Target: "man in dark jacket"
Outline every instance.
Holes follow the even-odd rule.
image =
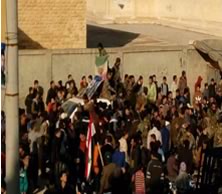
[[[55,99],[57,95],[57,93],[55,83],[56,82],[52,81],[50,83],[50,89],[48,91],[46,101],[47,106],[49,102],[50,102],[52,98]]]
[[[169,91],[169,90],[167,82],[167,79],[164,75],[163,79],[163,83],[161,85],[161,91],[163,96],[167,96]]]
[[[112,144],[112,137],[108,135],[107,135],[105,139],[105,143],[103,147],[101,149],[102,154],[103,158],[106,156],[104,155],[108,153],[112,155],[114,152],[114,150]]]
[[[117,91],[119,83],[120,83],[121,79],[120,73],[120,69],[121,59],[120,58],[116,58],[115,64],[114,65],[112,69],[113,73],[113,79],[115,83],[115,86],[114,87],[116,91]]]
[[[222,104],[222,90],[219,88],[217,92],[216,99],[217,105],[221,110]]]
[[[32,87],[29,87],[29,93],[26,97],[25,102],[26,108],[26,112],[27,114],[31,114],[32,105],[33,97],[34,99],[33,93],[34,91]]]
[[[55,133],[52,141],[51,148],[51,158],[50,156],[51,161],[52,173],[51,181],[53,181],[53,183],[58,183],[58,171],[56,173],[56,169],[58,170],[58,165],[60,162],[60,155],[61,143],[62,139],[61,136],[62,134],[61,129],[57,128],[55,131]]]
[[[214,97],[215,99],[216,94],[216,90],[215,86],[216,84],[213,78],[211,79],[211,83],[208,88],[209,92],[209,98]]]
[[[68,75],[68,80],[65,84],[65,88],[68,89],[69,89],[70,86],[72,81],[74,81],[74,79],[73,79],[71,74]]]
[[[37,80],[35,80],[34,83],[34,88],[33,86],[34,90],[34,92],[33,92],[35,96],[37,92],[41,98],[42,97],[44,92],[43,87],[39,85],[39,81]]]
[[[151,149],[152,151],[151,156],[151,160],[148,164],[147,170],[146,173],[146,190],[149,191],[149,194],[162,194],[164,189],[164,175],[163,166],[161,162],[159,161],[158,157],[159,157],[157,152],[158,148],[155,144],[156,144],[155,142],[151,142]]]

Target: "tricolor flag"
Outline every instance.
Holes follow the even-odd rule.
[[[96,132],[95,133],[95,128],[94,124],[92,120],[92,119],[91,117],[89,122],[88,129],[86,143],[86,158],[85,162],[86,160],[85,175],[87,181],[89,179],[92,165],[92,142],[93,136],[94,136]]]
[[[106,54],[107,55],[97,56],[96,57],[96,62],[95,60],[96,66],[96,68],[95,75],[99,76],[103,78],[103,80],[106,79],[106,76],[108,68],[109,60],[108,61],[109,56]]]

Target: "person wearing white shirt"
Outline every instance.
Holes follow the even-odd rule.
[[[178,88],[178,82],[177,77],[175,74],[173,77],[173,81],[171,86],[171,90],[173,97],[174,100],[176,97],[176,91]]]
[[[147,138],[147,149],[151,150],[150,149],[150,143],[153,141],[160,141],[160,142],[162,146],[162,139],[161,132],[157,129],[158,128],[154,126],[148,133]],[[155,135],[155,140],[153,136],[153,135]]]
[[[129,163],[128,150],[127,140],[128,138],[128,133],[129,132],[125,131],[123,136],[121,137],[119,141],[120,145],[120,152],[124,152],[125,154],[125,160],[128,164]]]

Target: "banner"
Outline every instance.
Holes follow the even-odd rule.
[[[1,85],[4,86],[5,86],[6,78],[5,62],[5,53],[6,47],[5,43],[1,43]]]
[[[5,86],[6,77],[5,64],[6,61],[5,61],[6,39],[6,0],[1,0],[1,85],[4,86]]]

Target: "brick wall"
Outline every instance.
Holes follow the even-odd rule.
[[[36,49],[45,48],[49,49],[66,48],[86,48],[86,0],[18,0],[18,10],[19,32],[19,48],[24,49]]]

